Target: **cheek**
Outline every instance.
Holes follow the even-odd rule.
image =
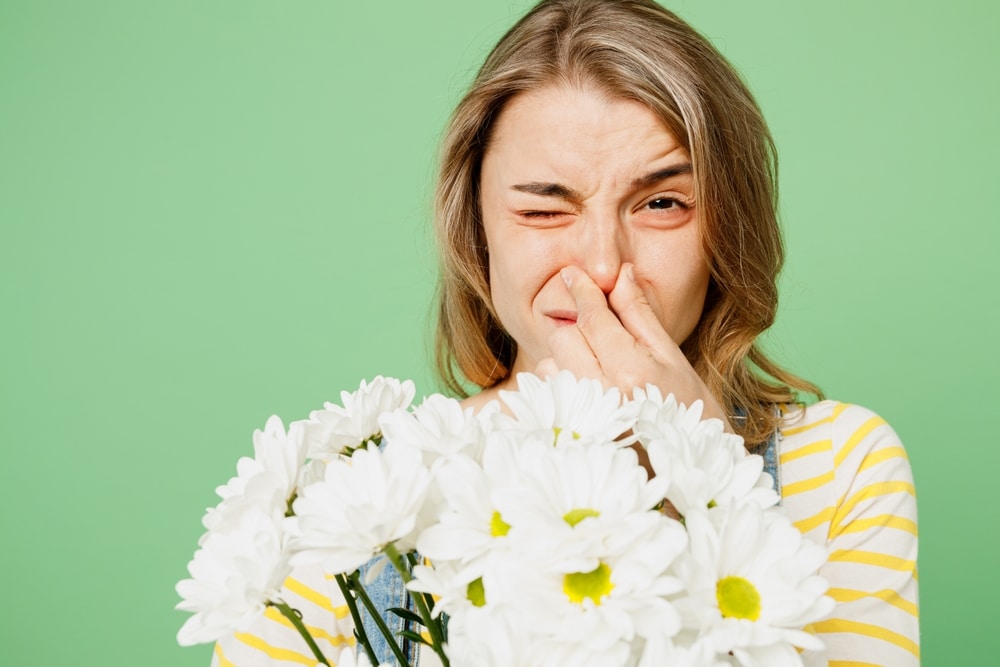
[[[522,308],[530,308],[538,294],[551,288],[549,284],[555,279],[562,285],[558,271],[566,262],[560,263],[559,246],[535,230],[528,230],[518,233],[515,229],[509,233],[488,235],[490,287],[495,306],[499,309],[500,304]]]
[[[637,278],[656,316],[673,339],[679,344],[690,335],[700,319],[704,304],[710,277],[707,265],[697,243],[688,242],[680,244],[648,244],[639,247],[634,261]]]

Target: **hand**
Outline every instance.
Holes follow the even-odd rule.
[[[678,346],[662,325],[635,281],[632,264],[624,263],[621,268],[615,285],[607,297],[588,275],[578,267],[569,266],[562,269],[561,274],[576,304],[577,324],[560,327],[551,334],[548,341],[552,356],[541,361],[535,371],[537,375],[544,376],[568,369],[578,376],[598,379],[607,387],[617,387],[628,397],[635,387],[643,388],[648,384],[656,385],[664,394],[673,393],[679,401],[689,405],[700,398],[705,404],[703,416],[722,419],[728,431],[732,431],[722,407],[690,364]]]

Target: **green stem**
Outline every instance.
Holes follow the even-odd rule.
[[[330,664],[324,656],[303,623],[297,612],[284,602],[272,602],[267,603],[278,609],[293,625],[304,639],[320,664],[329,666]]]
[[[433,650],[437,653],[441,660],[443,667],[449,667],[450,662],[443,648],[443,638],[439,622],[432,618],[429,608],[422,594],[413,594],[412,597],[420,615],[431,636]],[[413,579],[407,563],[393,543],[385,545],[384,552],[398,572],[405,584]]]
[[[406,559],[410,564],[410,572],[413,572],[413,568],[417,566],[418,560],[416,551],[411,551],[406,554]],[[423,596],[423,597],[428,609],[432,609],[434,606],[434,597],[429,593],[418,593]],[[445,633],[446,628],[442,623],[441,628],[441,636],[442,644],[448,641],[448,637]]]
[[[358,639],[361,643],[372,665],[378,665],[378,660],[371,646],[364,627],[351,586],[345,574],[337,574],[335,579],[349,609],[354,622],[356,635]]]
[[[368,596],[360,582],[358,573],[357,571],[351,575],[352,587],[356,592],[359,597],[388,643],[400,664],[404,667],[410,663],[396,641],[391,631],[386,624],[380,612]],[[377,661],[373,660],[373,664],[377,664]]]
[[[412,568],[416,566],[419,560],[416,552],[410,552],[406,554],[406,558],[410,566],[410,572],[412,572]],[[428,593],[420,593],[429,609],[434,607],[435,602],[432,595]],[[447,643],[447,636],[446,631],[447,627],[443,621],[440,623],[442,644]]]

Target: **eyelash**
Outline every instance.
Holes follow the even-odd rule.
[[[550,218],[566,214],[559,211],[525,211],[520,213],[521,216],[527,218]]]
[[[667,210],[674,209],[687,210],[690,208],[690,204],[675,197],[657,197],[651,200],[650,200],[644,204],[644,208],[649,207],[654,203],[659,202],[668,202],[673,204],[673,206],[666,208],[656,208],[650,210]]]
[[[683,210],[687,210],[691,208],[690,204],[676,197],[657,197],[645,203],[642,208],[648,207],[657,202],[671,203],[669,207],[653,208],[649,210],[672,210],[676,209]],[[561,211],[530,210],[519,213],[522,217],[532,219],[545,219],[552,218],[567,214]]]

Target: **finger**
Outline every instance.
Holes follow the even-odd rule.
[[[578,378],[592,378],[601,379],[604,375],[600,361],[577,326],[563,326],[554,330],[549,336],[548,343],[552,361],[557,370],[565,369],[571,371]]]
[[[569,266],[561,269],[561,274],[576,305],[577,311],[577,320],[575,328],[580,332],[595,356],[605,368],[612,368],[621,355],[635,350],[636,342],[609,307],[605,294],[587,274],[577,267]]]
[[[630,264],[624,264],[614,287],[608,297],[609,303],[622,324],[641,346],[649,352],[658,363],[674,369],[669,391],[675,394],[679,400],[689,405],[695,400],[701,399],[704,404],[704,416],[721,419],[728,431],[732,432],[725,411],[704,382],[696,373],[678,346],[660,322],[634,278],[634,267]]]
[[[653,356],[664,361],[683,355],[677,343],[670,337],[635,280],[633,265],[627,263],[622,266],[617,282],[608,297],[610,308],[626,330],[639,344],[651,352]]]

